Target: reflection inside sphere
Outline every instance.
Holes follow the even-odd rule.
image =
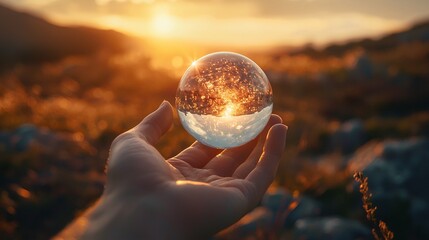
[[[182,124],[187,131],[199,141],[206,145],[218,148],[229,148],[242,145],[255,138],[262,130],[269,120],[272,110],[272,90],[266,75],[258,65],[248,58],[239,54],[228,52],[219,52],[207,55],[192,63],[183,76],[179,84],[176,96],[176,106]]]

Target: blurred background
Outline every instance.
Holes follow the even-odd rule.
[[[110,145],[115,136],[132,127],[166,99],[173,103],[177,85],[183,72],[193,60],[213,51],[234,51],[248,56],[263,68],[271,82],[274,94],[274,112],[282,117],[289,128],[287,144],[275,184],[270,188],[259,207],[214,239],[372,239],[371,230],[374,226],[366,220],[358,185],[352,178],[353,172],[362,171],[368,177],[373,203],[378,206],[376,217],[386,222],[398,239],[429,239],[429,139],[429,0],[360,0],[269,0],[265,1],[221,0],[198,1],[192,0],[0,0],[0,239],[48,239],[56,234],[80,214],[100,196],[105,181],[104,168]],[[176,117],[174,127],[157,146],[165,157],[171,157],[194,141],[184,130]]]

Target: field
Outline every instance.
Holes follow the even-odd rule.
[[[156,56],[144,51],[145,45],[139,41],[139,52],[132,49],[109,51],[104,49],[74,54],[68,52],[46,59],[18,59],[11,62],[0,60],[0,224],[0,239],[45,239],[56,234],[100,196],[105,179],[104,170],[110,144],[117,135],[132,127],[153,110],[165,99],[173,103],[182,68],[175,69],[167,63],[163,69],[155,65]],[[373,149],[367,162],[355,158],[372,143],[382,144],[388,139],[403,141],[411,139],[426,139],[429,134],[429,45],[427,38],[418,38],[415,32],[429,34],[429,25],[422,24],[415,28],[402,32],[400,36],[411,36],[409,41],[401,41],[393,35],[378,40],[354,42],[317,49],[310,47],[293,50],[242,52],[256,61],[268,75],[274,92],[274,113],[280,115],[289,127],[287,143],[275,185],[271,190],[285,189],[295,196],[308,196],[323,205],[320,216],[334,216],[360,221],[364,226],[371,227],[366,220],[352,176],[355,171],[363,170],[375,160],[377,148]],[[422,230],[428,223],[404,222],[412,218],[410,197],[387,203],[376,199],[376,204],[380,205],[380,217],[385,220],[400,239],[423,239],[429,236],[427,230]],[[173,156],[194,141],[183,129],[176,116],[174,126],[157,146],[164,157]],[[294,232],[293,227],[287,226],[275,236],[285,236]],[[410,184],[424,192],[428,181]],[[426,196],[418,196],[424,203],[423,212],[429,210]],[[420,157],[427,162],[428,149]]]

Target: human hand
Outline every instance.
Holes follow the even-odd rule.
[[[89,218],[89,224],[82,238],[87,239],[204,239],[234,223],[256,206],[273,180],[285,145],[287,127],[281,123],[281,117],[272,115],[267,125],[258,138],[242,146],[225,150],[215,149],[196,142],[174,157],[166,160],[153,145],[169,130],[173,120],[172,106],[167,102],[163,102],[160,107],[132,129],[120,135],[113,141],[107,168],[107,184],[102,197]]]

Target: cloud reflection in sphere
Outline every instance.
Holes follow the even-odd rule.
[[[273,107],[271,86],[265,74],[259,66],[247,57],[236,53],[228,52],[217,52],[205,56],[192,63],[182,77],[177,90],[176,99],[176,107],[183,127],[200,142],[206,145],[217,148],[230,148],[242,145],[254,139],[265,127],[270,117]]]

